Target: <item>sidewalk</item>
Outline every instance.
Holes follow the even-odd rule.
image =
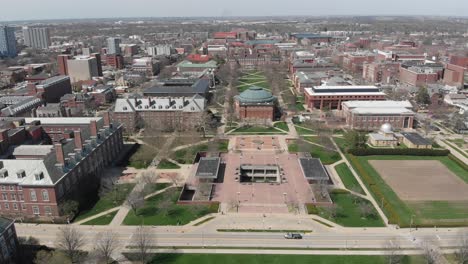
[[[358,182],[361,187],[364,191],[367,197],[365,198],[367,199],[371,202],[379,214],[386,226],[388,226],[388,219],[382,210],[369,191],[357,173],[354,169],[349,162],[346,157],[336,143],[332,137],[331,140],[340,155],[344,161],[348,166],[350,170]]]

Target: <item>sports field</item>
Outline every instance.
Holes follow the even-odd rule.
[[[425,226],[459,226],[468,225],[468,185],[466,181],[468,172],[448,157],[393,156],[357,156],[347,155],[353,166],[359,174],[379,204],[384,204],[383,209],[390,221],[404,227],[410,226],[412,221],[413,225]]]

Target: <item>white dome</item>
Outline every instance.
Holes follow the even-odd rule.
[[[386,123],[382,125],[380,129],[381,132],[386,133],[392,133],[393,131],[391,124],[387,123]]]

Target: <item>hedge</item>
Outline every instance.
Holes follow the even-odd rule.
[[[432,149],[398,149],[366,148],[356,148],[350,149],[347,152],[355,156],[359,156],[382,155],[396,155],[417,156],[446,156],[450,154],[450,150]]]
[[[393,205],[388,201],[386,196],[382,193],[377,183],[375,182],[373,177],[368,174],[366,168],[365,170],[355,156],[349,156],[350,161],[353,166],[358,172],[374,196],[375,200],[382,201],[383,205],[382,211],[383,210],[387,216],[388,220],[388,224],[397,224],[402,228],[402,222],[400,217],[393,207]]]
[[[307,203],[306,206],[308,213],[309,214],[318,214],[319,212],[318,208],[313,204],[309,203]]]

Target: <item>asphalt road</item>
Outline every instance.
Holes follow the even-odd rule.
[[[429,243],[443,247],[453,247],[459,245],[459,235],[460,229],[453,230],[449,229],[421,229],[411,232],[407,229],[377,229],[347,228],[331,232],[309,233],[305,234],[301,240],[289,240],[284,238],[284,233],[217,232],[213,231],[206,232],[200,228],[192,231],[179,228],[148,227],[147,231],[153,246],[170,247],[174,246],[181,247],[231,247],[254,248],[284,248],[325,249],[329,248],[340,249],[385,249],[392,240],[394,246],[406,249],[417,249],[421,247],[421,243]],[[121,247],[131,246],[136,227],[80,226],[73,226],[82,232],[87,242],[87,249],[92,249],[99,233],[111,230],[116,234]],[[17,232],[19,236],[32,236],[40,240],[40,243],[53,247],[60,225],[45,225],[17,224]]]

